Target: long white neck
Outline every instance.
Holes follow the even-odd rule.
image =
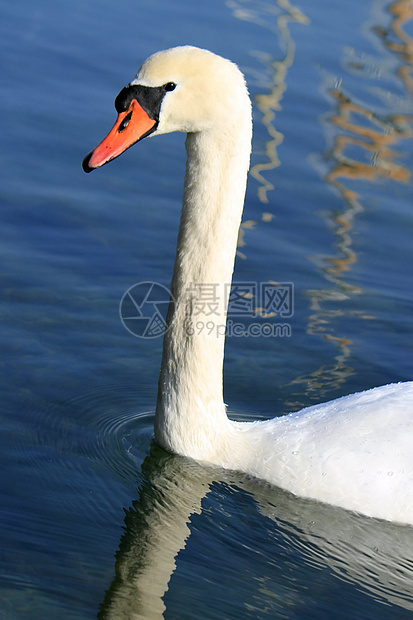
[[[164,338],[163,354],[159,383],[155,422],[155,439],[165,449],[199,459],[214,460],[214,455],[221,447],[222,439],[229,424],[225,410],[222,379],[226,316],[230,284],[232,279],[238,234],[243,207],[251,144],[251,121],[249,109],[239,118],[235,119],[224,129],[188,134],[186,141],[187,161],[182,212],[179,231],[176,257],[171,285],[171,293],[175,303],[169,307],[168,328]]]

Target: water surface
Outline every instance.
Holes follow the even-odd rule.
[[[2,279],[1,364],[1,492],[0,619],[130,618],[133,610],[167,618],[408,618],[413,610],[413,538],[411,529],[378,522],[302,500],[234,473],[212,470],[162,452],[151,443],[161,339],[134,338],[122,325],[118,307],[124,293],[137,282],[153,281],[168,287],[174,257],[185,157],[182,135],[146,140],[94,175],[84,175],[80,166],[83,156],[107,133],[115,118],[113,99],[147,56],[157,50],[184,43],[206,47],[237,62],[246,76],[254,106],[253,155],[235,277],[238,282],[278,282],[294,284],[294,313],[284,321],[290,328],[290,337],[229,338],[226,346],[225,399],[235,419],[265,418],[373,386],[412,378],[412,233],[413,7],[410,1],[306,2],[233,0],[203,3],[122,0],[115,5],[103,0],[46,3],[1,1],[2,97],[0,274]]]

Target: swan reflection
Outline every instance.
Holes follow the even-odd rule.
[[[251,576],[254,563],[259,563],[259,576],[251,583],[256,593],[264,587],[268,591],[277,588],[277,582],[282,578],[285,586],[285,572],[293,557],[296,574],[290,577],[289,587],[294,590],[299,573],[298,566],[302,563],[304,580],[307,574],[304,568],[329,569],[340,580],[353,584],[375,599],[413,612],[413,528],[366,518],[350,512],[295,497],[276,488],[239,474],[205,466],[189,459],[168,454],[153,444],[150,453],[141,466],[144,481],[139,497],[125,513],[125,529],[116,555],[115,576],[106,594],[98,616],[102,620],[128,618],[161,619],[166,609],[163,599],[169,588],[174,588],[170,581],[176,567],[177,556],[190,542],[192,516],[197,514],[201,520],[208,518],[202,512],[203,501],[210,492],[224,494],[226,500],[232,495],[236,506],[247,496],[256,506],[259,527],[248,533],[248,539],[239,541],[251,557]],[[263,536],[270,553],[275,553],[271,566],[261,557]],[[225,521],[236,523],[238,515],[229,513],[229,501],[225,501]],[[213,587],[218,587],[224,576],[217,565]],[[217,520],[215,532],[218,537],[224,516],[212,514],[212,518]],[[231,532],[232,536],[242,536],[247,526],[243,523]],[[269,607],[270,596],[266,601],[268,616],[275,612]],[[208,549],[202,549],[199,554],[208,555]],[[247,600],[237,602],[247,606]],[[245,576],[240,574],[240,583]]]

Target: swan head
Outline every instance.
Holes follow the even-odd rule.
[[[114,126],[105,139],[83,159],[83,169],[88,172],[105,164],[118,156],[132,145],[146,137],[177,131],[191,133],[214,131],[221,133],[244,130],[245,120],[251,125],[251,106],[244,78],[235,64],[209,51],[189,46],[182,46],[159,52],[150,57],[145,61],[132,81],[120,91],[115,100],[115,106],[118,116]]]

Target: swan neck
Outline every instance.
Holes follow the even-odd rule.
[[[187,160],[182,210],[174,269],[171,284],[172,303],[169,310],[164,341],[155,423],[155,438],[165,449],[199,459],[213,460],[213,453],[220,448],[220,438],[229,423],[225,411],[222,376],[227,307],[244,200],[251,142],[251,128],[245,131],[240,128],[230,134],[231,140],[216,131],[188,134],[186,141]]]

